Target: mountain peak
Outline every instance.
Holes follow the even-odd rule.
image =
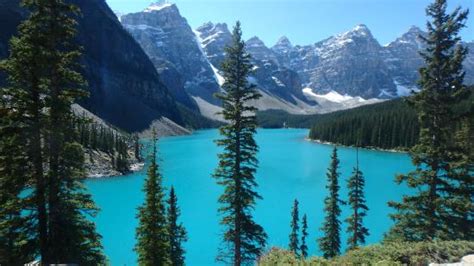
[[[228,27],[226,23],[214,23],[209,21],[198,27],[196,30],[200,32],[207,31],[223,31],[228,32]]]
[[[161,0],[154,2],[149,5],[144,11],[145,12],[150,12],[159,11],[166,8],[173,6],[175,6],[175,4],[173,3],[171,3],[167,0]]]
[[[403,35],[399,37],[394,41],[385,46],[390,46],[405,45],[409,44],[419,48],[416,49],[421,49],[423,42],[420,38],[420,36],[424,36],[427,34],[426,33],[416,26],[411,26]]]
[[[355,33],[357,33],[361,35],[371,35],[371,33],[368,27],[364,24],[359,24],[355,26],[350,32]]]
[[[409,28],[408,32],[415,33],[422,33],[423,31],[418,27],[414,25],[413,25]]]
[[[281,36],[283,37],[280,37],[275,45],[276,46],[284,46],[291,47],[292,45],[290,41],[286,36]]]
[[[247,40],[247,45],[254,46],[265,46],[264,42],[256,36],[254,36]]]

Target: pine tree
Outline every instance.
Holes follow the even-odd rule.
[[[299,247],[298,243],[299,235],[298,237],[299,225],[299,219],[298,202],[295,198],[291,214],[291,225],[290,223],[291,228],[291,232],[289,236],[289,248],[297,257],[299,253],[299,251],[298,253]]]
[[[357,155],[356,166],[353,171],[352,175],[349,179],[347,183],[347,187],[349,192],[348,199],[348,203],[352,210],[352,215],[345,220],[348,224],[347,233],[349,233],[349,237],[347,241],[348,249],[355,249],[361,244],[365,244],[365,238],[369,233],[367,228],[363,224],[363,220],[368,210],[365,199],[364,194],[364,190],[365,182],[363,174],[359,169],[358,150],[356,150]]]
[[[308,233],[307,231],[308,227],[307,222],[307,218],[306,214],[304,214],[302,220],[302,233],[300,250],[301,252],[301,256],[304,260],[308,255],[308,248],[306,242],[307,236],[308,238]]]
[[[395,224],[387,238],[417,241],[440,239],[456,239],[460,237],[457,233],[468,221],[461,222],[455,216],[456,209],[464,203],[466,189],[470,186],[472,191],[473,182],[472,173],[465,172],[465,166],[470,163],[461,163],[467,159],[460,153],[456,143],[452,141],[454,127],[459,122],[459,118],[453,111],[453,106],[466,96],[467,91],[463,83],[464,73],[462,69],[462,63],[468,50],[460,44],[459,31],[464,27],[468,12],[457,8],[450,14],[446,14],[447,0],[437,0],[429,5],[426,11],[432,20],[427,23],[428,33],[423,39],[427,46],[426,50],[421,54],[425,61],[425,66],[420,69],[420,91],[414,95],[410,101],[417,112],[420,129],[419,143],[411,150],[411,158],[417,169],[405,175],[401,175],[396,178],[398,183],[406,182],[409,187],[416,189],[417,193],[404,196],[402,202],[390,202],[389,205],[395,208],[396,213],[392,215]],[[472,222],[473,217],[467,218]]]
[[[453,168],[458,170],[452,174],[460,183],[455,189],[446,205],[449,212],[445,217],[450,230],[451,239],[462,239],[470,241],[474,240],[474,215],[474,182],[473,180],[474,166],[474,135],[474,109],[472,109],[465,117],[461,118],[461,123],[455,135],[454,139],[456,146],[452,154],[456,155],[455,160],[449,165]]]
[[[226,58],[222,65],[223,74],[225,81],[222,87],[224,92],[218,95],[222,102],[223,109],[222,114],[228,123],[220,128],[220,134],[224,137],[215,142],[225,150],[219,155],[219,164],[214,174],[218,184],[224,186],[224,192],[218,200],[221,205],[219,211],[223,216],[221,223],[225,228],[223,239],[225,246],[219,251],[218,259],[237,266],[253,262],[262,252],[266,241],[266,234],[263,228],[254,221],[251,212],[260,196],[255,190],[257,184],[254,177],[258,162],[256,155],[258,148],[254,138],[257,125],[255,113],[257,109],[248,104],[249,100],[254,100],[260,97],[253,84],[249,84],[247,79],[252,69],[249,54],[246,52],[239,21],[233,29],[232,43],[226,49]]]
[[[169,255],[169,238],[166,217],[166,213],[164,197],[164,189],[162,186],[162,177],[159,171],[157,161],[157,141],[156,134],[153,132],[153,149],[150,158],[151,159],[147,174],[143,191],[145,192],[145,201],[143,205],[139,207],[137,217],[139,221],[139,225],[136,229],[136,234],[137,242],[134,250],[138,253],[138,265],[151,266],[168,265],[171,263]]]
[[[30,168],[27,162],[23,123],[19,123],[18,119],[21,115],[11,102],[7,101],[5,97],[7,88],[1,88],[0,91],[0,184],[0,265],[8,265],[25,264],[33,259],[34,250],[32,228],[34,228],[31,222],[33,215],[22,215],[22,211],[25,205],[25,200],[20,197],[20,193],[27,188],[27,179]]]
[[[4,120],[7,124],[2,125],[6,130],[9,126],[20,127],[22,131],[14,129],[1,136],[4,143],[8,143],[8,139],[20,138],[25,144],[20,146],[25,157],[22,163],[31,162],[31,168],[24,170],[24,176],[34,187],[30,200],[36,212],[33,218],[37,220],[36,227],[38,248],[38,252],[43,261],[48,261],[47,247],[48,243],[46,197],[46,183],[43,166],[44,161],[41,143],[42,135],[42,127],[41,122],[45,120],[42,111],[44,104],[44,99],[39,96],[46,93],[40,82],[45,73],[41,69],[46,63],[45,54],[39,52],[45,49],[42,44],[46,37],[40,26],[43,15],[38,12],[38,4],[30,1],[21,2],[31,13],[29,18],[18,26],[18,36],[11,37],[10,44],[10,57],[1,63],[1,68],[8,76],[8,86],[2,89],[2,101],[8,100],[6,109],[8,117]],[[20,164],[13,164],[11,169],[6,171],[18,172]],[[11,181],[18,185],[21,181],[14,175]],[[12,157],[21,160],[21,154],[17,157],[16,151]]]
[[[168,203],[167,217],[168,225],[169,242],[170,252],[171,265],[176,266],[181,266],[185,264],[185,251],[182,245],[187,239],[185,227],[180,223],[178,223],[178,219],[180,214],[180,210],[177,203],[177,198],[173,187],[171,187]]]
[[[38,252],[43,264],[71,262],[81,264],[102,264],[105,260],[100,242],[100,236],[96,233],[94,224],[87,219],[90,215],[95,215],[96,209],[91,198],[85,191],[82,184],[84,176],[82,147],[74,140],[75,130],[71,125],[72,117],[71,104],[85,93],[81,90],[84,86],[77,62],[80,55],[79,48],[74,45],[76,23],[74,17],[80,12],[76,7],[61,0],[30,1],[26,0],[22,3],[30,12],[30,17],[19,26],[19,37],[13,37],[10,43],[10,57],[2,63],[2,69],[7,72],[9,85],[5,92],[10,105],[15,106],[21,115],[17,117],[17,123],[23,125],[23,132],[19,134],[26,145],[22,146],[28,164],[31,168],[23,175],[32,186],[32,193],[27,196],[22,212],[27,214],[34,213],[31,221],[36,227],[33,256]]]
[[[326,212],[325,220],[321,229],[324,235],[319,240],[319,245],[324,257],[327,258],[331,258],[340,254],[340,223],[339,218],[341,211],[340,206],[343,202],[339,198],[339,191],[340,187],[338,183],[339,175],[338,169],[339,167],[339,161],[337,155],[337,148],[334,147],[331,157],[331,163],[327,173],[327,177],[328,183],[326,187],[329,191],[329,195],[325,199],[325,214]]]

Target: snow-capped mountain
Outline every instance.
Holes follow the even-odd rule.
[[[121,17],[121,23],[137,41],[150,58],[158,71],[163,81],[168,87],[173,94],[177,101],[193,109],[198,108],[192,97],[199,97],[206,101],[215,104],[219,103],[212,95],[219,91],[219,85],[217,81],[213,70],[202,50],[193,31],[185,19],[181,16],[177,7],[173,4],[161,2],[162,3],[154,3],[141,12],[128,14]]]
[[[225,55],[224,51],[224,47],[230,43],[232,39],[232,36],[228,28],[227,24],[223,23],[219,23],[215,24],[209,22],[195,29],[195,33],[199,40],[203,50],[209,61],[215,68],[219,67],[224,59]]]
[[[384,61],[388,68],[389,72],[397,87],[397,95],[402,96],[408,93],[412,89],[416,89],[416,81],[419,79],[418,70],[424,64],[423,59],[419,55],[419,51],[425,47],[421,37],[427,34],[414,25],[406,33],[384,47]]]
[[[374,37],[366,25],[361,24],[348,31],[328,38],[310,45],[293,45],[287,37],[283,36],[271,47],[266,46],[264,42],[257,37],[253,37],[246,41],[246,49],[251,54],[254,70],[249,80],[257,85],[263,97],[253,104],[262,110],[279,109],[292,113],[317,113],[338,110],[376,102],[383,99],[409,95],[416,87],[418,76],[418,69],[424,63],[418,52],[424,47],[419,36],[424,34],[419,28],[413,27],[400,37],[383,47]],[[147,53],[160,74],[161,79],[179,102],[209,117],[217,118],[213,114],[220,109],[218,101],[213,97],[213,93],[217,92],[224,81],[219,69],[225,56],[225,46],[231,42],[232,36],[226,24],[208,22],[193,31],[185,19],[180,14],[176,5],[161,1],[150,6],[141,12],[120,16],[121,22]],[[469,53],[466,64],[466,82],[474,82],[474,55]],[[474,43],[468,43],[467,46],[474,46]]]
[[[315,102],[307,99],[302,92],[302,85],[298,74],[294,71],[279,65],[276,53],[269,48],[257,37],[252,37],[246,43],[246,49],[251,55],[254,66],[254,70],[250,78],[257,86],[264,96],[262,100],[256,103],[260,109],[282,109],[289,110],[294,113],[296,109],[298,113],[309,111],[312,112],[311,107],[315,105]],[[215,69],[219,69],[225,54],[224,47],[231,43],[231,34],[226,24],[217,24],[207,23],[197,29],[196,32],[200,39],[202,48]],[[274,98],[271,102],[268,98]]]
[[[300,73],[305,82],[305,86],[310,87],[321,93],[335,91],[341,94],[347,94],[353,96],[361,96],[365,98],[372,98],[381,97],[381,91],[394,92],[395,87],[381,56],[381,47],[368,28],[364,25],[358,25],[350,31],[329,38],[316,44],[312,47],[315,58],[309,60],[318,62],[314,68],[302,69]]]

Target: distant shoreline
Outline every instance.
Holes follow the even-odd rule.
[[[375,151],[379,151],[395,153],[401,153],[408,154],[408,152],[407,150],[395,149],[386,149],[375,147],[360,147],[358,148],[368,150]],[[305,137],[305,140],[310,142],[314,142],[320,144],[326,145],[339,146],[351,148],[357,148],[354,146],[348,145],[344,145],[331,142],[318,140],[314,139],[310,139],[309,137]]]

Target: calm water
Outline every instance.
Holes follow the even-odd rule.
[[[320,236],[319,228],[323,219],[323,200],[326,194],[325,184],[326,180],[325,173],[328,166],[332,146],[313,143],[304,140],[308,130],[290,129],[258,130],[257,141],[260,147],[259,159],[261,164],[257,174],[259,190],[264,199],[258,202],[255,212],[255,218],[265,229],[268,235],[268,246],[287,246],[289,230],[291,204],[296,197],[300,202],[300,214],[306,213],[308,217],[309,233],[309,253],[319,254],[316,244],[316,238]],[[215,182],[211,175],[217,164],[217,154],[219,150],[213,142],[218,136],[217,130],[206,130],[187,136],[163,138],[159,143],[161,161],[161,168],[166,186],[174,185],[182,212],[181,220],[188,231],[189,240],[185,245],[187,252],[186,257],[188,265],[213,265],[220,239],[219,218],[217,212],[217,199],[222,190]],[[136,258],[133,249],[135,243],[136,209],[142,202],[143,198],[142,188],[145,171],[130,175],[99,180],[91,180],[86,183],[101,211],[97,219],[98,230],[102,235],[106,253],[113,265],[136,265]],[[360,167],[366,178],[366,196],[370,210],[365,222],[370,231],[367,243],[378,242],[391,225],[388,215],[391,211],[387,206],[386,201],[400,199],[401,195],[408,192],[404,186],[398,186],[393,182],[395,174],[409,172],[411,165],[408,156],[404,154],[359,150]],[[346,197],[345,181],[351,173],[356,157],[354,148],[339,148],[339,155],[341,166],[341,196]],[[348,215],[347,208],[343,208],[342,220]],[[342,242],[347,241],[344,232]]]

